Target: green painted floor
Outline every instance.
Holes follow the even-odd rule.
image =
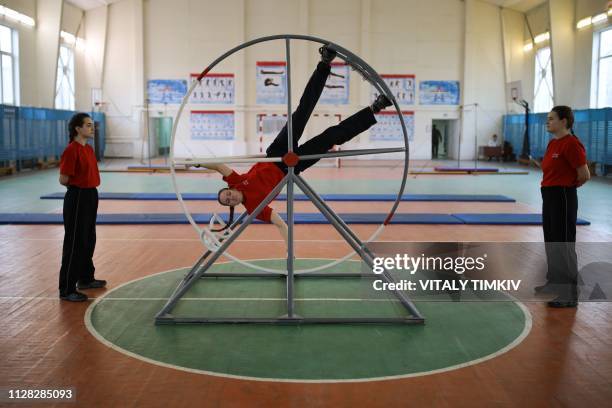
[[[440,302],[418,301],[417,306],[427,320],[425,325],[231,325],[154,325],[153,318],[187,270],[177,270],[148,277],[129,283],[110,292],[90,306],[86,317],[91,332],[112,347],[144,359],[185,369],[264,379],[305,380],[353,380],[424,374],[436,370],[444,370],[494,356],[519,343],[530,329],[531,319],[528,311],[511,301],[489,302]],[[173,312],[178,316],[195,316],[276,317],[284,313],[284,280],[275,278],[223,279],[201,280],[189,291]],[[385,301],[378,296],[368,296],[368,285],[358,279],[327,279],[309,278],[296,281],[296,311],[303,316],[394,317],[405,315],[406,311],[390,298]],[[359,272],[360,262],[345,262],[329,272]],[[230,263],[215,266],[214,270],[220,272],[240,270],[240,266]],[[327,261],[297,260],[297,268],[311,267]],[[277,268],[282,266],[283,260],[259,261],[264,266]]]
[[[429,177],[412,175],[407,179],[406,193],[422,194],[433,193],[458,194],[501,194],[509,196],[520,202],[534,207],[534,212],[541,208],[541,198],[539,190],[541,175],[539,171],[530,170],[530,174],[501,176],[490,175],[468,176],[437,176]],[[50,212],[61,208],[61,200],[39,200],[40,195],[63,190],[58,181],[58,169],[49,169],[0,178],[0,212]],[[596,178],[579,189],[579,217],[587,219],[592,222],[594,227],[612,234],[612,179]],[[399,188],[399,182],[389,177],[401,177],[401,171],[372,167],[372,179],[351,180],[311,178],[306,173],[306,178],[319,193],[396,193]],[[102,173],[101,192],[173,192],[170,176],[166,174],[152,174]],[[196,177],[179,177],[179,185],[182,192],[214,192],[225,184],[219,179],[208,176]]]

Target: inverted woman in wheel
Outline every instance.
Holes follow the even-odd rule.
[[[292,114],[293,150],[298,156],[327,153],[334,145],[342,145],[377,123],[374,114],[393,104],[386,96],[380,95],[372,105],[359,111],[338,124],[327,129],[302,145],[298,145],[299,140],[322,92],[331,70],[331,63],[336,55],[336,51],[324,46],[319,49],[321,60],[307,83],[297,108]],[[203,166],[216,171],[223,175],[223,179],[229,185],[218,192],[218,203],[230,207],[230,218],[226,227],[233,222],[234,207],[242,203],[248,213],[252,213],[256,208],[286,175],[289,169],[284,162],[265,163],[254,164],[246,174],[239,174],[224,164],[207,164]],[[288,136],[286,124],[266,150],[266,157],[283,157],[288,151]],[[257,219],[275,224],[287,243],[287,226],[280,216],[267,205],[258,215]],[[294,166],[294,172],[298,174],[315,164],[319,159],[301,160]]]

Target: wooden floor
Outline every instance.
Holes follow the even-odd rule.
[[[2,264],[1,310],[3,317],[0,346],[3,363],[0,369],[1,385],[32,388],[72,386],[77,389],[79,406],[383,406],[412,403],[439,406],[557,406],[606,406],[612,398],[612,305],[605,303],[582,303],[578,310],[550,310],[540,303],[527,304],[533,316],[533,330],[518,347],[490,361],[451,372],[408,379],[356,384],[296,384],[240,381],[187,373],[148,364],[115,352],[95,340],[84,327],[83,316],[88,304],[66,304],[57,299],[56,283],[63,229],[57,226],[5,226],[0,229],[1,252],[12,256]],[[201,244],[195,239],[189,226],[99,226],[95,261],[101,278],[108,279],[111,287],[152,273],[190,265],[201,251]],[[436,237],[499,240],[498,228],[463,226],[391,226],[380,239],[387,240],[423,240]],[[339,251],[348,251],[346,245],[339,241],[330,241],[330,228],[326,226],[297,226],[297,257],[336,257]],[[283,257],[282,242],[261,242],[259,236],[275,237],[271,226],[252,226],[235,246],[234,253],[245,258],[259,258],[264,245],[267,257]],[[539,239],[540,232],[538,227],[514,227],[503,230],[506,240]],[[365,235],[373,228],[359,225],[358,233]],[[581,228],[579,238],[592,238]]]
[[[448,372],[412,378],[364,383],[312,384],[263,382],[230,379],[184,372],[149,364],[116,352],[97,341],[85,328],[83,316],[89,303],[75,304],[60,302],[57,297],[57,279],[63,235],[63,226],[0,226],[0,251],[3,261],[0,265],[0,387],[35,388],[53,388],[72,387],[76,389],[78,403],[73,405],[55,403],[59,406],[106,407],[241,406],[272,407],[364,407],[413,406],[468,407],[483,406],[522,407],[543,406],[608,407],[612,400],[612,303],[582,303],[578,309],[553,310],[540,303],[526,303],[533,317],[533,328],[525,340],[511,351],[479,364]],[[98,241],[94,258],[98,277],[109,281],[110,288],[150,274],[191,265],[202,252],[202,246],[189,225],[169,226],[97,226]],[[542,241],[541,227],[393,225],[385,229],[379,240],[394,241]],[[296,225],[297,257],[335,258],[348,252],[348,246],[326,225]],[[273,225],[254,225],[249,227],[232,248],[233,253],[245,259],[284,257],[284,246]],[[402,203],[402,211],[427,212],[502,212],[499,208],[524,213],[533,208],[523,204],[467,203]],[[101,202],[103,212],[155,212],[176,204],[116,202]],[[612,242],[612,234],[604,228],[578,227],[578,241]],[[339,203],[333,205],[340,211],[377,211],[381,204],[361,203],[355,206]],[[353,229],[362,237],[367,237],[377,226],[358,225]],[[206,212],[209,204],[189,203]],[[310,211],[305,203],[299,203],[297,211]],[[103,290],[89,291],[92,296],[102,294]]]

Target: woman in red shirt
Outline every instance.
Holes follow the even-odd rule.
[[[553,135],[541,164],[543,175],[541,190],[543,204],[542,217],[548,264],[547,283],[534,289],[541,293],[555,293],[559,296],[547,304],[551,307],[577,307],[577,258],[575,250],[577,210],[578,206],[577,189],[591,178],[588,169],[585,148],[571,130],[574,122],[574,114],[569,106],[555,106],[547,116],[547,131]]]
[[[331,61],[336,57],[336,52],[324,46],[319,49],[321,59],[306,85],[297,108],[292,114],[293,142],[293,151],[298,155],[309,155],[326,153],[335,145],[342,145],[369,128],[376,123],[374,114],[391,105],[391,101],[384,95],[379,95],[372,105],[361,110],[303,144],[298,146],[298,142],[322,92],[331,70]],[[230,208],[230,219],[225,227],[232,223],[234,207],[241,203],[250,214],[286,175],[288,168],[284,162],[273,163],[263,162],[255,164],[246,174],[239,174],[224,164],[211,164],[202,166],[215,170],[221,174],[230,187],[221,189],[218,194],[219,203]],[[283,157],[288,151],[288,136],[286,124],[267,149],[266,153],[267,157]],[[283,238],[287,241],[287,226],[280,216],[267,205],[256,217],[260,220],[273,223],[279,230]],[[315,164],[319,160],[301,160],[294,165],[294,172],[298,174]]]
[[[94,137],[94,124],[90,116],[84,112],[73,115],[69,123],[69,134],[70,142],[61,156],[59,182],[68,188],[64,199],[63,212],[64,226],[65,232],[59,282],[60,299],[68,301],[79,302],[88,300],[87,296],[76,289],[104,288],[107,281],[94,279],[95,268],[92,259],[96,242],[96,221],[98,202],[98,193],[96,187],[101,183],[94,150],[87,142]]]

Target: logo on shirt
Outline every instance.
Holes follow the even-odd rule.
[[[553,159],[555,159],[559,158],[559,153],[553,153],[552,156]]]
[[[245,180],[241,183],[244,185],[248,185],[248,183],[249,185],[248,180]]]

